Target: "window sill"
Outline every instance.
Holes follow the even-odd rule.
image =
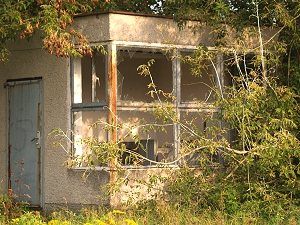
[[[172,168],[170,169],[179,168],[181,167],[178,165],[174,165],[162,166],[154,165],[140,166],[126,165],[121,167],[128,170],[138,170],[155,169],[165,169]],[[104,171],[108,172],[112,171],[111,167],[107,166],[103,167],[98,166],[94,167],[87,167],[81,166],[83,167],[74,167],[70,168],[70,170],[79,171],[93,170],[96,171]]]

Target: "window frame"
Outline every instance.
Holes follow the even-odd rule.
[[[108,59],[106,55],[104,57],[105,63],[104,61],[105,69],[104,67],[105,81],[105,101],[95,102],[93,96],[91,102],[74,103],[79,100],[75,100],[76,96],[75,83],[75,75],[77,72],[77,79],[81,79],[80,83],[81,89],[79,93],[81,97],[76,97],[82,100],[82,94],[83,90],[82,85],[82,61],[81,63],[82,58],[78,58],[70,57],[70,81],[71,103],[70,117],[71,127],[72,131],[76,132],[75,127],[75,113],[85,112],[90,111],[106,111],[106,120],[107,118],[107,109],[108,105],[107,100],[107,63]],[[95,91],[95,79],[93,79],[96,75],[95,57],[93,54],[91,62],[92,71],[91,76],[92,82],[91,86],[92,96]],[[72,142],[71,147],[71,157],[74,157],[75,153],[75,142],[76,142],[75,138],[76,134],[70,136]],[[108,139],[108,132],[104,130],[105,134],[105,141],[109,140]],[[79,131],[79,136],[82,136],[82,131]],[[107,46],[105,49],[107,50]]]
[[[117,115],[114,112],[121,110],[130,111],[128,110],[143,111],[147,110],[152,112],[154,103],[142,103],[136,102],[133,104],[127,104],[124,102],[117,101],[117,96],[115,96],[115,102],[112,101],[109,91],[115,89],[117,93],[117,85],[116,81],[117,77],[117,52],[118,48],[128,49],[135,48],[151,49],[155,50],[168,48],[173,50],[173,56],[180,54],[180,52],[189,52],[191,53],[197,49],[197,46],[181,45],[175,45],[151,43],[115,41],[108,41],[110,42],[98,43],[106,47],[107,54],[105,57],[105,69],[106,85],[105,90],[106,94],[106,98],[104,102],[74,103],[74,78],[76,63],[78,63],[78,59],[70,58],[71,92],[71,129],[74,130],[74,112],[93,111],[101,111],[107,109],[106,118],[108,122]],[[181,102],[181,63],[179,57],[175,57],[172,61],[172,84],[174,95],[176,98],[172,103],[176,111],[177,116],[180,120],[180,114],[187,111],[194,112],[199,112],[199,106],[193,102]],[[223,55],[218,52],[215,48],[209,48],[209,51],[213,51],[217,53],[216,60],[216,69],[218,74],[221,75],[216,77],[217,79],[216,87],[220,90],[221,94],[224,86],[223,76],[224,72]],[[180,157],[180,124],[176,123],[173,123],[173,136],[174,156],[175,158]],[[203,113],[217,113],[221,111],[210,103],[206,103],[206,107],[200,110]],[[107,132],[106,137],[106,141],[116,141],[118,137],[116,133],[114,134]],[[111,77],[114,77],[115,81],[110,84]],[[72,143],[72,155],[74,151],[74,146]],[[111,104],[115,109],[110,110]],[[143,167],[154,167],[151,165],[149,166],[140,166]],[[124,167],[132,167],[131,165],[127,165]]]

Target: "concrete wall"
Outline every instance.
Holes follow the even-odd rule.
[[[151,17],[129,16],[121,14],[110,14],[110,28],[111,30],[110,35],[112,40],[129,41],[133,41],[155,43],[165,43],[183,45],[198,45],[201,43],[208,46],[213,46],[213,35],[208,36],[207,34],[211,32],[210,28],[199,28],[199,32],[195,35],[188,29],[184,29],[180,32],[176,23],[171,19],[156,17]],[[191,22],[187,24],[189,26],[198,24]]]
[[[150,176],[157,177],[161,177],[161,178],[170,176],[170,175],[178,170],[178,168],[139,168],[137,169],[130,169],[126,170],[123,176],[127,178],[127,180],[123,180],[123,183],[121,183],[120,192],[114,194],[111,198],[111,203],[115,208],[123,204],[130,203],[134,203],[142,199],[148,200],[152,199],[162,193],[161,191],[164,191],[164,185],[158,180],[156,180],[155,188],[151,188],[145,184],[150,183]]]
[[[119,41],[134,42],[158,43],[176,45],[189,45],[196,46],[200,45],[213,47],[216,36],[212,31],[212,28],[200,25],[197,21],[188,21],[185,27],[180,30],[172,18],[166,18],[158,16],[149,16],[118,12],[113,12],[111,13],[103,13],[80,16],[76,18],[72,26],[81,31],[86,35],[91,43],[96,43],[114,40]],[[245,39],[236,39],[237,32],[229,27],[227,28],[229,35],[226,39],[228,46],[226,47],[233,47],[240,46],[238,50],[242,48],[250,48],[254,49],[258,47],[259,43],[257,27],[253,27],[240,36]],[[263,41],[269,40],[271,38],[276,42],[278,35],[275,35],[279,30],[273,30],[267,27],[261,27]]]
[[[115,13],[107,14],[106,12],[101,14],[93,15],[81,17],[77,17],[73,26],[81,31],[88,36],[91,43],[100,42],[111,40],[123,41],[157,43],[185,45],[198,45],[202,43],[208,46],[213,46],[213,35],[206,35],[211,32],[211,28],[199,28],[199,32],[195,36],[189,29],[185,29],[180,32],[177,25],[171,18],[151,17],[134,15],[130,15]],[[188,23],[188,25],[195,25],[198,23]]]
[[[61,165],[70,157],[62,148],[54,148],[53,141],[48,135],[53,128],[60,128],[65,131],[70,128],[70,93],[69,70],[70,68],[69,59],[61,58],[59,59],[52,55],[41,49],[42,43],[39,37],[35,37],[28,42],[27,40],[18,40],[8,46],[11,52],[8,62],[0,64],[0,103],[2,107],[0,107],[0,119],[3,123],[0,127],[0,188],[2,192],[6,192],[7,182],[7,165],[6,160],[7,156],[6,141],[6,128],[5,124],[6,118],[6,90],[3,86],[7,79],[18,79],[25,78],[42,77],[43,83],[43,131],[42,138],[44,142],[42,146],[42,189],[45,206],[52,207],[52,205],[65,205],[67,202],[69,205],[92,204],[100,203],[97,199],[101,185],[109,181],[109,175],[107,172],[99,171],[92,173],[86,181],[82,180],[83,170],[69,170]],[[71,147],[66,145],[67,149]]]
[[[76,18],[73,27],[82,31],[86,35],[88,36],[91,43],[100,42],[111,40],[136,42],[163,43],[185,45],[198,45],[201,43],[208,46],[213,46],[213,42],[214,38],[213,35],[208,36],[206,35],[212,31],[209,27],[199,28],[199,32],[196,36],[188,28],[180,31],[176,23],[171,18],[151,17],[147,16],[131,15],[119,13],[100,13],[102,14],[90,15]],[[191,22],[187,24],[189,26],[198,24],[195,22]]]
[[[84,170],[76,169],[69,170],[61,165],[70,157],[62,148],[53,148],[52,139],[47,136],[53,128],[60,128],[65,131],[70,128],[70,79],[69,72],[70,68],[69,59],[62,58],[58,59],[54,56],[41,49],[42,43],[38,36],[29,41],[25,40],[18,40],[8,46],[11,51],[9,62],[0,64],[0,109],[0,119],[5,125],[6,117],[6,90],[3,86],[7,79],[42,77],[43,81],[43,101],[44,125],[42,155],[43,178],[42,183],[43,189],[44,206],[50,209],[58,205],[71,206],[79,206],[83,204],[97,204],[101,201],[97,198],[100,194],[99,188],[110,180],[110,172],[102,171],[93,171],[85,182],[82,178]],[[207,34],[212,30],[208,28],[201,28],[197,35],[186,29],[179,31],[173,20],[159,17],[149,17],[133,15],[116,14],[101,14],[82,17],[77,17],[74,26],[82,31],[84,35],[87,35],[92,43],[99,43],[111,40],[122,41],[156,43],[168,43],[182,45],[197,45],[201,43],[208,46],[213,46],[213,36]],[[3,124],[0,128],[0,191],[5,192],[7,167],[5,160],[7,156],[6,137],[6,128]],[[155,172],[162,173],[159,169],[130,170],[130,176],[146,179],[150,173]],[[140,93],[132,92],[130,84],[123,83],[123,94],[136,98]],[[131,114],[127,112],[120,112],[121,119],[125,121]],[[167,142],[172,141],[172,128],[166,137],[161,136]],[[191,100],[191,94],[188,88],[184,96],[184,100]],[[201,99],[206,94],[206,90],[195,97]],[[186,79],[187,84],[197,81],[194,79]],[[171,83],[169,78],[166,82],[162,79],[162,84]],[[125,79],[132,75],[124,75]],[[151,119],[147,114],[143,117]],[[160,140],[159,146],[165,141]],[[123,68],[124,73],[129,68]],[[199,120],[199,126],[204,125]],[[66,149],[71,149],[66,143]],[[196,24],[192,21],[189,25]],[[165,70],[170,73],[170,68]],[[119,69],[122,70],[122,62]],[[141,111],[137,117],[141,117]],[[99,136],[98,132],[93,135]]]

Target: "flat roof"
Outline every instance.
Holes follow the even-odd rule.
[[[117,14],[128,15],[137,16],[150,17],[163,18],[170,19],[174,19],[174,17],[173,16],[169,16],[154,14],[139,13],[135,12],[129,12],[113,10],[110,10],[106,11],[98,12],[82,13],[74,15],[74,18],[79,17],[84,17],[88,16],[95,15],[111,14]]]

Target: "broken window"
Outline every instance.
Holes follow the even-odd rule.
[[[91,137],[97,138],[100,141],[107,141],[107,133],[103,128],[107,120],[107,104],[106,89],[107,91],[106,64],[107,60],[105,55],[94,50],[93,56],[85,56],[82,58],[76,58],[71,60],[73,68],[71,79],[72,83],[72,115],[71,119],[72,123],[72,128],[74,132],[73,141],[73,155],[82,156],[88,153],[88,148],[84,140]]]
[[[254,73],[260,72],[261,68],[260,69],[261,65],[255,66],[255,55],[253,54],[240,55],[242,54],[239,55],[228,55],[226,58],[226,67],[225,76],[228,78],[224,81],[228,81],[224,84],[227,86],[230,86],[234,84],[234,80],[236,79],[240,79],[244,80],[244,83],[250,81],[251,81],[251,77],[253,77]]]
[[[201,108],[194,102],[204,102],[211,106],[214,99],[213,89],[222,88],[224,77],[220,78],[219,86],[216,82],[216,73],[223,75],[221,63],[217,62],[213,67],[209,61],[203,61],[205,65],[201,77],[196,77],[191,74],[191,66],[182,62],[167,51],[144,47],[117,46],[111,45],[107,56],[95,51],[92,57],[86,56],[80,59],[73,59],[72,84],[72,125],[75,132],[74,145],[74,154],[88,154],[88,149],[80,139],[93,137],[101,141],[108,141],[109,132],[103,129],[108,120],[109,115],[117,120],[116,140],[120,140],[127,150],[143,155],[138,165],[154,165],[158,162],[170,162],[180,155],[184,153],[184,149],[180,150],[184,142],[188,144],[193,142],[197,137],[191,135],[181,128],[180,124],[171,120],[157,119],[153,113],[158,103],[162,102],[167,103],[174,114],[183,121],[190,123],[190,129],[194,129],[203,134],[212,124],[205,120],[210,113],[218,111],[212,108],[208,109]],[[149,67],[150,74],[146,76],[139,74],[138,67],[142,65],[148,65],[149,60],[154,62]],[[120,160],[126,165],[134,163],[126,152]],[[116,100],[116,114],[112,113],[108,107],[108,97],[112,103]],[[117,83],[111,82],[108,88],[108,74],[117,80]],[[191,53],[184,50],[178,52],[186,55]],[[172,94],[176,98],[169,98]]]
[[[204,146],[209,146],[209,140],[216,140],[217,138],[216,134],[213,134],[213,130],[216,129],[221,128],[222,124],[216,124],[214,117],[218,114],[218,109],[212,104],[216,98],[216,93],[222,95],[225,79],[223,69],[223,60],[222,55],[216,52],[214,61],[203,60],[202,63],[201,70],[194,74],[192,72],[192,66],[182,60],[179,61],[180,65],[179,70],[181,75],[179,80],[177,80],[177,84],[180,88],[177,92],[178,99],[180,100],[178,104],[179,110],[180,120],[184,126],[180,130],[179,134],[180,138],[179,154],[184,155],[184,160],[191,165],[199,165],[199,160],[203,160],[205,157],[209,164],[214,164],[219,165],[223,163],[220,151],[210,152],[209,148],[204,148]],[[191,55],[191,52],[183,50],[179,54],[184,57]],[[207,143],[203,143],[204,139],[208,141]]]
[[[105,131],[104,132],[104,128],[106,124],[106,110],[98,110],[96,111],[85,111],[73,112],[73,117],[74,121],[73,125],[73,129],[75,133],[74,144],[74,155],[78,155],[81,156],[85,155],[89,153],[89,145],[85,142],[91,138],[94,138],[99,141],[106,141],[107,139],[107,135]]]
[[[173,101],[166,93],[173,94],[173,71],[171,58],[167,52],[154,49],[147,48],[125,47],[119,46],[117,53],[117,76],[118,116],[119,121],[122,125],[122,128],[118,130],[118,137],[127,136],[123,143],[127,149],[138,153],[151,160],[142,160],[141,165],[155,165],[153,162],[166,161],[170,161],[173,148],[174,139],[173,134],[174,127],[172,121],[168,124],[164,124],[156,119],[151,110],[147,107],[151,108],[151,104],[160,102]],[[139,74],[138,66],[147,65],[149,61],[154,61],[149,68],[150,73],[146,76]],[[134,135],[138,135],[140,139],[140,145],[134,144]],[[124,164],[131,164],[131,162],[124,154],[123,161]],[[128,136],[125,135],[129,132],[133,133]],[[134,126],[133,130],[129,129]],[[153,82],[153,86],[150,85]]]
[[[223,149],[212,149],[209,147],[211,141],[216,141],[220,140],[224,136],[220,136],[221,131],[218,129],[222,129],[222,124],[217,117],[217,109],[209,112],[200,111],[196,111],[192,112],[186,111],[181,112],[181,122],[185,125],[184,129],[181,129],[181,141],[182,145],[181,154],[185,155],[184,160],[190,165],[199,165],[200,161],[204,162],[208,165],[223,165]]]
[[[105,55],[101,54],[101,53],[97,51],[93,53],[93,57],[88,56],[84,56],[84,57],[80,59],[75,59],[80,61],[80,68],[75,72],[74,83],[74,96],[76,96],[74,103],[97,102],[106,102],[106,86],[105,65],[106,59]]]
[[[169,162],[174,158],[173,153],[173,144],[174,140],[173,133],[173,122],[165,123],[158,119],[156,119],[152,112],[147,112],[139,110],[119,110],[118,115],[119,123],[123,125],[121,127],[118,131],[118,137],[126,137],[123,142],[126,146],[127,149],[138,153],[152,161],[141,160],[141,165],[155,165],[155,162],[162,162],[160,161]],[[130,159],[126,159],[126,154],[123,158],[123,164],[131,164]],[[136,145],[135,141],[137,136],[138,136],[140,143]]]
[[[157,90],[161,90],[167,93],[172,93],[173,88],[172,85],[172,63],[168,55],[168,54],[159,51],[147,49],[135,48],[128,49],[120,48],[118,50],[117,57],[118,67],[117,65],[118,75],[118,100],[122,102],[123,101],[136,101],[149,103],[158,100],[158,98],[155,94],[151,96],[148,92],[155,89],[147,87],[153,81],[155,85]],[[154,64],[150,66],[150,75],[146,76],[140,75],[137,68],[142,65],[146,65],[150,60],[154,60]],[[160,99],[163,101],[168,100],[164,96],[160,95]]]
[[[211,62],[206,60],[202,63],[204,64],[201,70],[201,74],[195,75],[191,74],[191,64],[181,62],[181,102],[198,102],[196,101],[212,102],[214,98],[214,93],[213,91],[215,87],[214,83],[216,72]],[[182,52],[182,56],[188,55],[188,53]]]

